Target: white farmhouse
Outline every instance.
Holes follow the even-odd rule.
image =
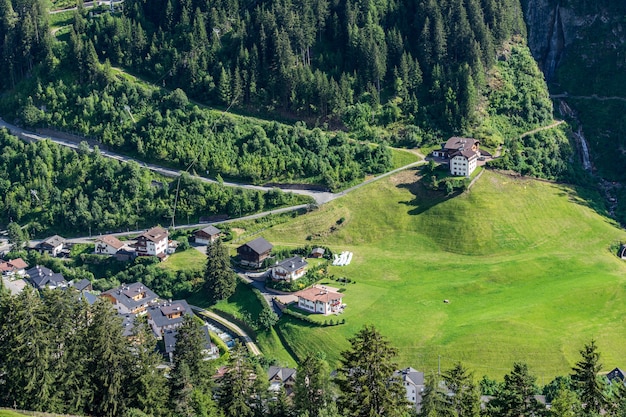
[[[329,290],[323,287],[312,286],[313,287],[300,291],[295,294],[298,298],[298,302],[297,306],[302,309],[310,312],[323,314],[325,315],[341,311],[343,307],[342,301],[343,295]]]
[[[466,150],[458,151],[450,160],[450,171],[452,175],[457,176],[462,176],[469,177],[476,168],[479,155],[479,153],[469,149]]]
[[[95,251],[96,254],[111,255],[115,255],[120,249],[124,247],[124,243],[119,240],[115,237],[111,235],[100,236],[97,240],[96,238]]]
[[[306,268],[308,264],[306,260],[299,256],[289,258],[275,264],[272,268],[272,278],[275,280],[283,280],[289,282],[298,279],[306,274]]]
[[[137,256],[156,256],[163,259],[167,256],[166,254],[168,247],[168,232],[166,229],[157,226],[147,231],[138,237],[135,245]]]

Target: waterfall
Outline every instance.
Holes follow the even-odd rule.
[[[590,162],[589,151],[588,145],[585,137],[582,131],[582,127],[579,127],[577,132],[574,133],[575,137],[579,140],[581,148],[582,153],[582,157],[583,167],[585,170],[590,171],[592,167]]]
[[[543,60],[544,73],[547,81],[550,81],[553,77],[561,56],[564,45],[564,35],[560,12],[560,6],[558,3],[554,12],[554,16],[550,30],[548,45],[548,49]]]

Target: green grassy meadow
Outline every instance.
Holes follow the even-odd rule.
[[[206,256],[201,253],[197,250],[193,248],[190,248],[181,252],[176,252],[171,255],[164,261],[159,264],[161,268],[170,270],[174,272],[181,270],[189,270],[190,268],[194,269],[201,270],[206,261]]]
[[[356,280],[356,284],[347,284],[344,301],[348,306],[339,319],[345,318],[346,325],[327,327],[304,326],[295,320],[283,318],[278,325],[298,357],[310,351],[324,351],[333,366],[347,344],[347,339],[365,324],[374,324],[399,350],[399,364],[427,371],[436,370],[439,357],[443,369],[460,360],[477,374],[500,378],[511,369],[514,361],[526,361],[541,383],[547,383],[556,375],[567,374],[584,343],[595,337],[606,367],[623,366],[626,348],[620,337],[626,330],[626,264],[609,251],[609,246],[626,238],[626,233],[609,220],[591,209],[570,187],[532,180],[516,179],[487,170],[469,192],[449,198],[425,190],[418,181],[418,171],[410,170],[366,186],[309,214],[265,230],[261,235],[278,247],[318,243],[330,246],[334,251],[349,250],[354,253],[352,264],[346,267],[331,267],[331,273]],[[335,232],[323,234],[323,239],[306,241],[308,235],[328,231],[342,216],[346,221]]]

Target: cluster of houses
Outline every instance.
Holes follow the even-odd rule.
[[[479,160],[485,156],[491,156],[488,152],[479,150],[480,143],[477,139],[458,137],[452,137],[441,145],[441,149],[436,150],[431,153],[434,157],[439,158],[448,163],[451,175],[456,176],[461,176],[470,177],[473,172],[476,168]]]
[[[315,286],[293,293],[297,298],[296,307],[311,313],[317,313],[326,315],[341,313],[345,306],[342,302],[343,294],[322,286]],[[260,268],[266,259],[270,258],[273,245],[261,236],[238,247],[237,251],[240,263],[245,267]],[[294,256],[276,263],[270,267],[269,277],[276,281],[292,282],[304,276],[307,271],[308,263],[302,256]],[[325,252],[323,248],[314,248],[309,256],[313,258],[322,258]]]
[[[102,293],[101,297],[109,300],[122,318],[124,327],[124,335],[132,338],[135,319],[139,316],[146,315],[149,324],[157,340],[162,341],[162,353],[172,362],[175,351],[176,339],[178,328],[182,325],[185,316],[193,316],[194,314],[188,303],[184,300],[161,300],[156,293],[141,283],[137,282],[130,284],[125,284]],[[202,326],[205,338],[205,346],[204,355],[208,359],[219,357],[219,349],[211,342],[208,327]]]

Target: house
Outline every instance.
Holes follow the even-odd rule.
[[[221,230],[211,225],[199,230],[194,233],[195,243],[203,245],[207,245],[215,241],[220,238]]]
[[[144,313],[149,306],[157,302],[158,297],[153,291],[146,287],[141,282],[137,282],[132,284],[123,284],[116,288],[106,291],[100,295],[112,302],[119,313],[124,314],[132,313],[135,314],[139,314]]]
[[[324,255],[325,251],[326,250],[320,247],[317,247],[312,250],[309,256],[309,257],[314,258],[322,258]]]
[[[298,297],[297,307],[310,312],[325,314],[336,313],[342,311],[343,307],[342,300],[343,294],[331,291],[324,287],[314,286],[293,294]]]
[[[609,381],[611,384],[615,381],[619,381],[620,383],[624,383],[626,374],[625,375],[624,371],[619,368],[614,368],[613,370],[609,372],[606,376]]]
[[[176,344],[177,330],[166,330],[163,336],[164,348],[164,352],[165,356],[169,359],[170,363],[174,363],[173,362],[175,351]],[[203,335],[204,335],[205,344],[203,352],[204,358],[206,360],[211,359],[215,359],[219,358],[219,350],[216,345],[213,344],[210,339],[210,335],[207,326],[202,326]]]
[[[38,265],[26,271],[26,278],[31,285],[36,289],[41,290],[44,288],[54,289],[59,288],[66,288],[68,284],[63,275],[55,272],[43,266]]]
[[[269,391],[274,392],[278,392],[283,387],[287,396],[289,396],[293,393],[296,377],[296,369],[290,368],[286,368],[275,366],[270,366],[268,370]]]
[[[453,155],[450,160],[450,171],[453,176],[462,176],[469,177],[476,168],[479,155],[480,154],[471,150],[462,150]]]
[[[305,275],[308,264],[305,259],[299,256],[295,256],[276,263],[272,268],[272,278],[275,280],[283,280],[289,282],[297,279]]]
[[[126,245],[115,237],[111,235],[100,236],[96,241],[95,246],[95,254],[114,255],[121,249]]]
[[[413,368],[409,367],[394,372],[393,376],[399,379],[406,391],[406,398],[414,407],[418,414],[421,409],[421,403],[425,385],[424,373],[416,370]]]
[[[35,246],[36,251],[37,249],[41,254],[47,253],[51,255],[49,256],[55,257],[59,255],[63,249],[66,241],[64,238],[58,235],[54,235],[42,241]]]
[[[71,281],[69,285],[73,288],[80,292],[85,291],[92,291],[93,289],[91,281],[87,279],[83,279],[77,282]]]
[[[263,238],[259,237],[237,248],[237,251],[241,265],[248,266],[255,268],[260,268],[262,265],[264,260],[268,258],[273,247],[273,245]]]
[[[163,260],[167,256],[168,242],[168,230],[158,226],[148,230],[139,236],[135,245],[137,256],[156,256]]]
[[[480,154],[479,148],[480,144],[478,140],[470,138],[452,137],[442,144],[441,149],[433,151],[433,157],[439,157],[445,159],[449,159],[453,157],[457,152],[465,150],[470,150]]]
[[[25,271],[28,266],[22,258],[18,258],[4,262],[0,262],[0,271],[3,275],[7,276],[24,275]]]
[[[185,300],[178,300],[174,301],[168,301],[152,305],[147,309],[148,321],[157,339],[162,339],[166,330],[174,330],[182,325],[185,315],[193,314],[189,305]]]

